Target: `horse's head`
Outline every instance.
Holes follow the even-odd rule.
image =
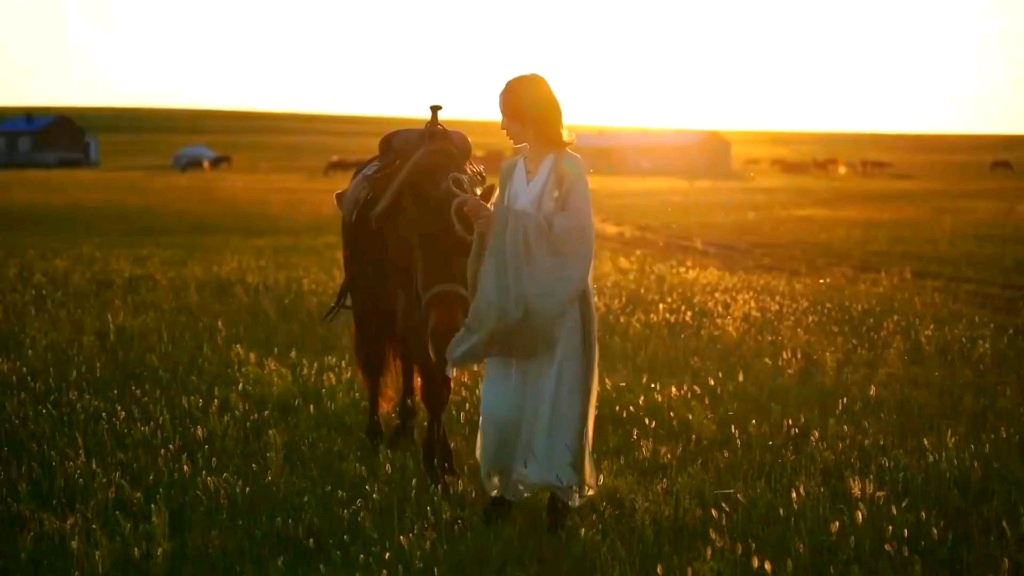
[[[382,162],[393,166],[386,185],[375,203],[370,216],[377,227],[387,227],[399,238],[400,254],[392,254],[412,268],[405,275],[414,279],[415,301],[425,319],[436,365],[444,362],[444,350],[462,325],[468,311],[467,266],[472,244],[471,224],[459,210],[460,198],[471,194],[488,203],[494,192],[494,185],[485,185],[486,177],[482,169],[472,162],[467,140],[463,134],[428,124],[424,131],[399,131],[394,141],[405,137],[414,144],[392,152],[387,146],[401,148],[401,142],[382,143]],[[389,154],[397,157],[389,161]]]

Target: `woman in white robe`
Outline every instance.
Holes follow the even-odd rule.
[[[529,148],[503,166],[493,207],[476,201],[464,209],[473,220],[477,235],[476,262],[471,263],[471,291],[475,294],[466,323],[447,351],[450,366],[485,363],[477,451],[484,488],[491,497],[487,512],[489,519],[509,512],[512,503],[542,489],[548,492],[548,524],[553,531],[563,527],[568,512],[597,490],[591,447],[597,387],[596,317],[592,289],[594,228],[589,186],[581,158],[567,149],[571,141],[564,138],[560,105],[545,80],[535,74],[513,78],[501,94],[502,127],[515,145]]]

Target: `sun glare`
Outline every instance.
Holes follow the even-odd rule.
[[[466,0],[393,6],[292,0],[287,9],[230,1],[179,0],[174,9],[126,0],[13,0],[11,21],[25,22],[0,38],[0,105],[160,106],[419,116],[430,103],[441,102],[454,118],[497,119],[496,95],[507,78],[527,71],[546,75],[559,95],[569,124],[795,131],[1022,132],[1024,126],[1024,2],[1005,0],[812,2],[807,0],[668,3],[652,0],[632,0],[628,6],[524,0],[514,9]]]

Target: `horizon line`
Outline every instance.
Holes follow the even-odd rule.
[[[411,116],[361,113],[344,113],[321,111],[268,109],[259,108],[243,109],[157,105],[146,106],[132,105],[83,105],[45,104],[23,105],[0,103],[0,110],[62,109],[66,110],[99,111],[109,110],[140,111],[154,110],[160,111],[199,112],[306,116],[338,118],[391,120],[400,121],[410,120],[423,121],[425,116]],[[591,130],[596,129],[710,132],[752,134],[850,135],[916,136],[983,137],[1024,137],[1024,133],[1006,132],[935,132],[925,131],[915,132],[874,130],[868,131],[777,129],[735,129],[680,127],[658,127],[637,125],[587,124],[566,124],[566,128]],[[448,117],[445,122],[478,123],[499,123],[500,119],[488,118]]]

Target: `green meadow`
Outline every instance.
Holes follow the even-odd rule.
[[[1016,574],[1024,570],[1024,175],[989,173],[989,161],[1007,157],[1024,170],[1024,137],[771,134],[729,133],[738,179],[706,181],[595,175],[590,178],[599,230],[596,270],[601,378],[595,439],[600,492],[575,512],[567,532],[555,538],[543,532],[543,497],[524,502],[506,524],[486,528],[475,456],[479,372],[460,376],[446,418],[461,474],[446,497],[427,487],[417,446],[371,451],[364,438],[365,393],[353,368],[350,317],[320,322],[342,278],[339,218],[332,196],[350,176],[321,174],[329,156],[368,157],[385,131],[423,121],[188,111],[78,110],[71,114],[100,137],[102,167],[0,172],[0,572],[62,574],[939,574]],[[830,157],[892,161],[887,175],[787,175],[766,167],[772,157],[802,160]],[[178,173],[169,164],[177,148],[201,143],[236,157],[232,170]],[[495,124],[449,122],[469,134],[479,149],[508,148]]]

